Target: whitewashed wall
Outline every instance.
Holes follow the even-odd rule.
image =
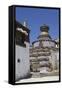
[[[55,70],[57,66],[57,56],[55,52],[56,51],[51,50],[51,55],[50,60],[53,66],[53,70]]]
[[[35,42],[34,44],[34,48],[35,47],[39,46],[39,42]]]
[[[15,77],[16,75],[16,80],[20,79],[18,78],[23,78],[27,76],[30,72],[30,68],[29,55],[29,50],[28,43],[26,48],[24,47],[23,47],[16,45],[16,56],[15,54],[16,58],[15,56],[16,60],[16,68],[15,68],[16,70],[15,75],[16,73]],[[20,59],[20,62],[17,62],[18,59]]]
[[[43,46],[46,47],[54,47],[55,45],[55,43],[51,41],[42,41]]]
[[[56,53],[57,61],[56,59],[57,64],[57,68],[59,71],[59,51],[58,50],[54,53]]]

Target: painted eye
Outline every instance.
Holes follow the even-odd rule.
[[[20,59],[18,59],[17,62],[20,63]]]

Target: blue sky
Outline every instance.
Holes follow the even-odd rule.
[[[36,40],[37,40],[38,35],[40,34],[40,26],[42,26],[44,24],[48,25],[50,28],[49,33],[53,40],[54,39],[55,39],[59,37],[59,16],[58,18],[59,14],[59,10],[57,9],[50,9],[40,8],[42,9],[36,8],[29,8],[23,7],[19,8],[21,7],[16,7],[16,20],[23,24],[24,20],[27,20],[28,27],[30,30],[30,43]]]

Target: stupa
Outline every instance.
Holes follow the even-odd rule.
[[[42,74],[42,73],[47,74],[48,74],[51,73],[49,74],[56,72],[54,71],[58,72],[59,68],[58,70],[59,66],[59,47],[57,47],[57,42],[51,38],[51,36],[49,34],[49,26],[45,24],[41,26],[40,29],[40,34],[37,39],[37,40],[33,42],[31,47],[30,48],[30,64],[31,72],[38,72]]]

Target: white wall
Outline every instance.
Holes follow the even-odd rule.
[[[58,51],[54,52],[56,53],[56,57],[57,59],[56,60],[57,64],[57,68],[59,71],[59,52]]]
[[[51,41],[42,41],[43,46],[46,47],[54,47],[55,45],[55,43]]]
[[[35,42],[34,45],[34,47],[38,47],[39,46],[39,42]]]
[[[29,49],[26,47],[27,48],[23,47],[22,47],[18,45],[16,45],[16,52],[15,50],[16,54],[15,56],[16,62],[16,66],[15,64],[16,68],[15,66],[16,74],[15,72],[16,80],[20,79],[18,78],[23,78],[30,74],[30,67],[29,54]],[[20,62],[18,62],[18,59],[20,59]]]
[[[57,53],[55,51],[51,50],[51,55],[50,59],[53,66],[53,69],[55,69],[57,65]]]

